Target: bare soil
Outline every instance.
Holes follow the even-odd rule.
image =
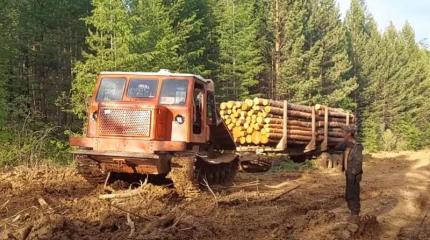
[[[114,187],[125,187],[120,183],[115,183],[107,189],[102,186],[96,188],[85,182],[72,167],[42,167],[34,168],[18,167],[13,169],[0,171],[0,239],[230,239],[234,240],[245,239],[430,239],[430,151],[383,153],[366,157],[362,187],[362,220],[358,225],[347,222],[348,212],[343,198],[344,188],[344,175],[336,170],[323,170],[295,172],[239,173],[231,187],[214,189],[201,193],[190,199],[180,198],[172,186],[147,184],[133,190],[137,195],[120,198],[122,194],[132,191],[125,189],[113,191]],[[112,191],[120,196],[112,199],[100,199],[100,195],[105,196]]]

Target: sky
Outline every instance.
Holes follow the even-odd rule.
[[[391,20],[399,30],[407,20],[410,23],[414,29],[416,34],[416,40],[419,42],[426,38],[426,43],[430,43],[430,0],[365,0],[368,10],[373,16],[378,23],[379,29],[384,30],[389,24]],[[350,0],[337,0],[343,16],[344,16],[350,4]]]

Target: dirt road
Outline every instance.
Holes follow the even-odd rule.
[[[233,239],[424,239],[430,239],[430,151],[396,153],[394,154],[377,154],[371,157],[366,157],[362,187],[362,214],[376,215],[377,222],[367,221],[359,226],[345,222],[348,213],[343,199],[344,179],[342,173],[332,170],[320,170],[309,172],[283,172],[256,174],[240,173],[232,187],[224,189],[216,189],[215,194],[207,191],[192,199],[187,200],[179,198],[174,189],[170,187],[147,184],[137,189],[139,194],[132,197],[107,200],[100,199],[100,194],[107,194],[103,187],[94,188],[77,175],[72,168],[44,168],[30,169],[21,167],[0,173],[0,239]],[[122,193],[130,191],[117,191],[114,193]]]

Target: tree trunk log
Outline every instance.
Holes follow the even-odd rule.
[[[329,121],[328,123],[329,127],[337,127],[341,128],[345,126],[346,125],[345,123],[332,121],[331,122]],[[318,121],[317,124],[317,126],[322,127],[324,126],[324,121]]]
[[[264,121],[264,123],[269,124],[283,124],[283,119],[275,118],[265,118]]]
[[[282,108],[284,107],[284,103],[283,101],[279,101],[267,99],[256,98],[255,100],[254,98],[254,106],[259,106],[257,105],[264,106],[269,106],[273,107]],[[288,109],[305,112],[307,112],[311,113],[312,111],[312,107],[303,105],[288,103]]]
[[[252,134],[252,141],[255,145],[259,145],[261,140],[261,133],[258,131],[254,131]]]
[[[308,131],[296,130],[288,130],[287,132],[287,136],[294,135],[312,136],[312,131]]]

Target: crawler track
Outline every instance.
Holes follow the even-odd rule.
[[[218,185],[229,185],[237,173],[239,162],[237,158],[233,159],[229,162],[217,162],[217,158],[207,160],[203,158],[192,155],[187,156],[173,156],[171,162],[172,169],[168,176],[173,182],[177,192],[182,196],[187,198],[196,196],[201,189]],[[84,155],[78,155],[75,159],[76,166],[78,174],[88,181],[91,185],[98,185],[102,184],[106,181],[107,173],[103,172],[98,162]],[[126,174],[115,174],[117,175],[112,175],[110,180],[119,178],[127,180]]]
[[[194,156],[181,156],[172,158],[172,170],[169,175],[173,182],[178,193],[186,198],[193,197],[202,189],[216,185],[227,185],[231,183],[238,170],[238,159],[234,159],[230,162],[223,162],[219,163],[209,162],[202,158]]]
[[[218,164],[208,162],[201,158],[197,158],[196,163],[195,171],[197,179],[201,186],[206,187],[206,183],[210,185],[227,185],[231,183],[238,170],[238,160],[236,159],[230,162],[226,163],[216,163]]]
[[[80,175],[90,183],[90,184],[95,185],[103,184],[105,182],[107,175],[107,173],[105,173],[101,170],[100,166],[97,161],[94,160],[85,155],[79,155],[75,157],[75,162],[77,171],[79,175]]]

